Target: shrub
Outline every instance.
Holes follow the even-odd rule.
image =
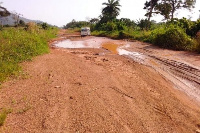
[[[196,50],[196,51],[200,53],[200,32],[198,32],[196,36],[196,40],[198,44]]]
[[[156,29],[156,31],[152,32],[152,34],[149,39],[151,41],[156,45],[160,46],[164,48],[166,48],[178,50],[192,50],[193,46],[195,45],[195,41],[194,41],[186,34],[184,30],[179,27],[170,26],[162,30]]]
[[[27,24],[25,28],[25,30],[31,32],[32,33],[40,31],[39,30],[39,28],[36,23],[32,22],[31,22],[27,23]]]
[[[50,26],[46,23],[42,23],[41,25],[42,29],[47,30],[49,27]]]
[[[131,38],[130,37],[130,36],[127,32],[123,31],[120,31],[119,34],[119,39]]]
[[[106,31],[112,31],[117,30],[117,25],[113,22],[109,22],[105,23],[101,24],[101,25],[100,29]]]
[[[193,36],[197,35],[197,34],[200,30],[200,19],[198,19],[194,24],[191,29],[191,36]]]

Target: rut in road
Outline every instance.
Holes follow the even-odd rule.
[[[167,69],[171,71],[174,74],[184,79],[186,79],[190,81],[199,86],[200,84],[200,70],[198,69],[178,61],[166,59],[158,57],[153,56],[149,56],[157,60],[161,63],[165,65]]]

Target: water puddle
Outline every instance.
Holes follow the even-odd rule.
[[[62,41],[54,44],[54,46],[62,48],[100,48],[101,44],[101,43],[92,39],[85,40],[81,41],[73,41],[69,39]]]
[[[129,57],[135,61],[139,63],[140,63],[144,64],[145,56],[143,54],[136,52],[131,52],[121,48],[118,48],[117,50],[119,55],[124,55]]]
[[[122,46],[123,45],[119,45],[111,43],[104,43],[103,45],[102,43],[102,48],[104,48],[108,50],[114,54],[118,54],[118,48]]]
[[[117,44],[109,42],[105,42],[101,40],[93,39],[82,40],[78,41],[68,39],[60,42],[56,42],[54,45],[54,46],[64,48],[69,48],[73,49],[78,48],[104,48],[108,50],[112,53],[114,54],[123,55],[127,56],[131,58],[135,61],[139,63],[144,63],[144,59],[145,59],[143,54],[136,52],[131,52],[125,49],[130,47],[130,44]]]
[[[110,51],[114,54],[116,54],[130,57],[130,58],[139,63],[145,64],[144,63],[145,56],[141,53],[137,52],[132,52],[124,49],[126,49],[130,47],[130,44],[120,44],[108,43],[104,43],[103,45],[102,43],[102,48],[104,48]]]

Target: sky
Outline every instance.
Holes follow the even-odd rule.
[[[16,12],[22,15],[22,17],[23,17],[34,20],[40,20],[54,25],[61,26],[65,25],[73,19],[77,21],[84,21],[93,18],[97,18],[101,13],[102,8],[105,7],[101,4],[104,2],[107,2],[107,0],[0,0],[0,2],[3,2],[2,6],[7,8],[8,10],[12,12]],[[143,8],[146,0],[120,0],[121,8],[120,14],[117,18],[128,18],[132,20],[138,20],[144,18],[145,11]],[[196,7],[191,13],[187,10],[181,10],[176,13],[176,17],[180,18],[184,17],[189,18],[188,14],[189,15],[192,16],[191,20],[195,20],[200,17],[199,16],[200,12],[199,13],[200,7],[200,0],[196,0]],[[162,16],[159,16],[159,15],[152,18],[153,20],[160,21],[163,19]]]

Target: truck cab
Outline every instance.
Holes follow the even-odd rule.
[[[82,27],[81,30],[81,36],[87,36],[91,35],[90,31],[90,27]]]

